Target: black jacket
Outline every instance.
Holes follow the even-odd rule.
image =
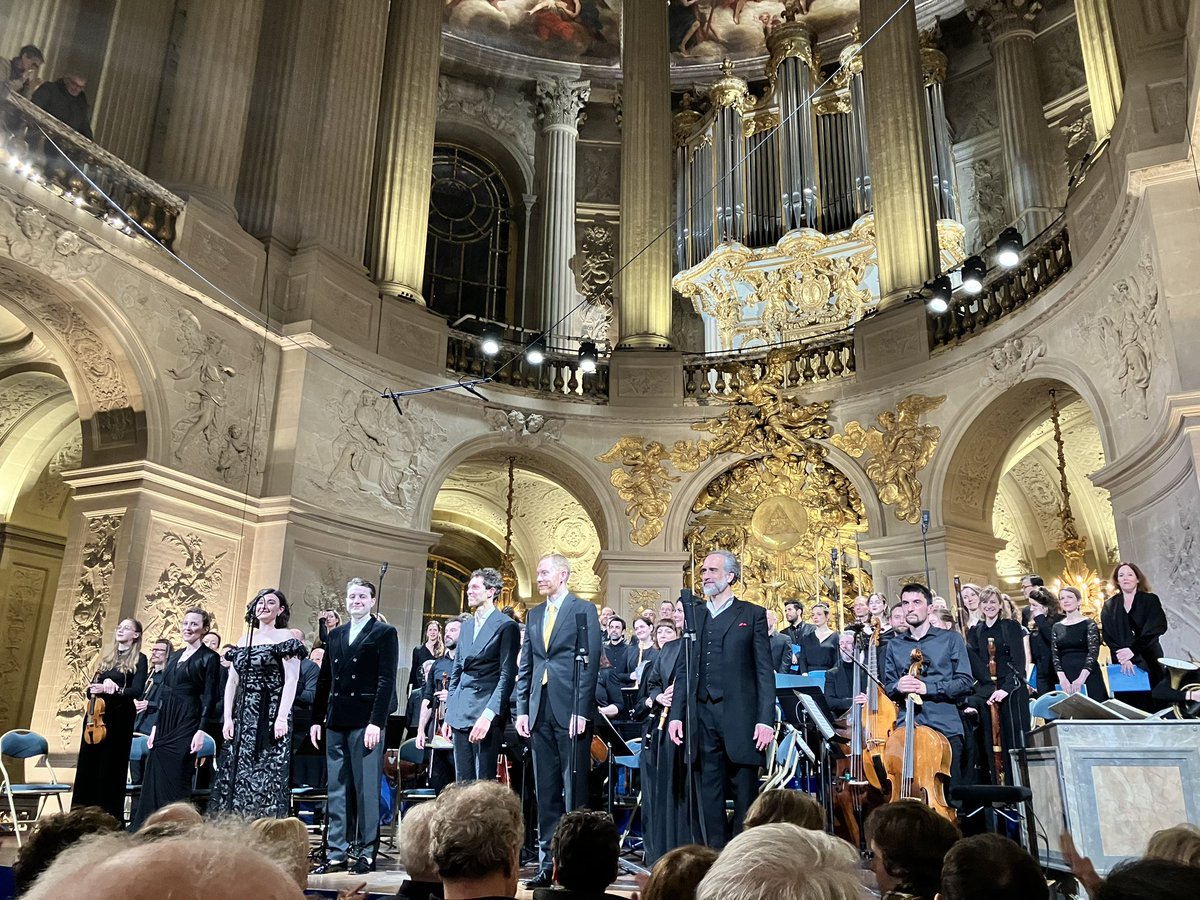
[[[93,137],[90,125],[90,110],[86,93],[82,92],[77,96],[72,96],[67,90],[64,83],[65,79],[61,79],[43,84],[34,92],[32,99],[35,104],[80,134],[89,139]]]
[[[354,644],[349,643],[350,623],[343,624],[329,633],[313,708],[313,723],[344,731],[365,728],[369,723],[385,729],[389,715],[397,709],[396,676],[398,661],[398,638],[394,628],[373,617],[366,623]]]

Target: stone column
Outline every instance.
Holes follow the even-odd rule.
[[[263,10],[263,0],[214,0],[189,5],[161,158],[152,175],[167,186],[190,199],[197,198],[216,210],[232,214],[241,162]]]
[[[871,168],[882,310],[898,304],[940,271],[931,167],[931,145],[923,89],[923,76],[915,11],[911,3],[888,21],[895,9],[894,0],[861,0],[861,27],[865,42],[863,50],[863,85],[869,147],[875,148]]]
[[[666,3],[625,3],[623,31],[623,78],[622,159],[621,180],[620,256],[625,267],[617,283],[618,349],[654,349],[670,347],[672,300],[672,243],[670,234],[672,177],[672,120],[670,106],[670,63],[667,7]]]
[[[146,167],[163,73],[163,66],[174,13],[174,5],[156,0],[124,0],[115,7],[105,61],[94,90],[89,91],[94,101],[93,128],[98,143],[133,167],[144,171]]]
[[[69,53],[79,12],[79,0],[12,0],[10,12],[0,15],[0,34],[5,34],[4,60],[16,56],[21,46],[33,44],[43,52],[45,61],[38,75],[44,80],[51,80],[63,75],[62,62]]]
[[[443,0],[406,0],[392,3],[388,25],[375,161],[374,206],[371,251],[373,276],[382,294],[426,305],[421,293],[423,284],[436,121],[443,10]]]
[[[967,13],[982,26],[993,57],[1001,138],[1012,204],[1013,219],[1027,241],[1042,231],[1055,217],[1065,198],[1065,173],[1052,148],[1050,130],[1044,115],[1038,83],[1033,24],[1042,6],[1035,0],[983,0]]]
[[[1095,134],[1097,142],[1103,141],[1110,133],[1122,101],[1123,89],[1117,50],[1115,29],[1109,0],[1075,0],[1075,7]]]
[[[542,205],[540,297],[542,312],[541,328],[550,332],[548,342],[555,346],[564,346],[564,336],[579,334],[572,324],[576,317],[569,313],[578,302],[574,276],[569,264],[575,252],[576,151],[579,125],[584,119],[583,107],[590,95],[589,82],[559,77],[538,79],[537,86],[539,112],[543,126]]]

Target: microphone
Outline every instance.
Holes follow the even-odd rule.
[[[380,566],[380,576],[381,580],[388,570],[389,562],[382,562]]]
[[[577,655],[586,669],[588,662],[587,629],[587,617],[585,613],[577,613],[575,617],[576,623],[576,637]]]
[[[930,513],[928,509],[921,510],[921,523],[922,535],[927,534],[930,526]]]

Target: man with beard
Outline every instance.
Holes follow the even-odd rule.
[[[449,688],[455,665],[463,616],[448,620],[445,625],[443,639],[445,651],[443,656],[434,660],[422,690],[419,725],[416,737],[416,748],[426,751],[426,761],[429,768],[429,787],[438,793],[448,784],[454,780],[454,761],[451,743],[451,729],[446,714],[450,692]],[[442,726],[436,733],[431,733],[431,720],[439,714],[443,717]]]

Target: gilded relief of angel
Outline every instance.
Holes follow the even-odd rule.
[[[610,480],[621,498],[628,502],[625,511],[631,525],[631,540],[640,546],[648,545],[661,532],[671,497],[670,484],[680,481],[680,477],[670,475],[663,462],[667,454],[665,446],[657,441],[644,442],[642,436],[628,436],[623,438],[604,454],[596,457],[599,462],[618,463],[622,468],[614,468]]]

